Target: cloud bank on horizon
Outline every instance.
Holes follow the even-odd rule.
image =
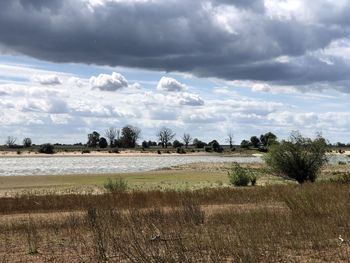
[[[58,124],[65,131],[77,134],[87,130],[99,121],[105,126],[124,120],[144,121],[141,126],[146,129],[162,124],[172,126],[182,130],[199,128],[209,137],[216,134],[215,128],[220,122],[223,135],[233,124],[247,127],[240,131],[241,137],[254,126],[257,132],[274,127],[283,134],[292,129],[310,129],[328,132],[335,139],[341,139],[350,129],[350,114],[347,100],[350,93],[350,1],[306,0],[167,0],[2,0],[0,4],[0,53],[4,56],[28,57],[58,65],[73,63],[80,65],[91,65],[90,74],[70,74],[42,69],[32,65],[25,67],[0,62],[0,106],[18,117],[26,120],[28,126],[22,127],[23,132],[32,131],[47,123],[51,123],[53,131]],[[152,78],[152,85],[142,84],[145,79],[131,81],[129,77],[116,71],[116,67],[155,71],[158,75]],[[9,130],[19,124],[5,116],[3,110],[0,123]],[[202,87],[201,79],[207,79],[210,83],[211,87]],[[243,91],[235,93],[239,87],[249,87],[250,93]],[[100,66],[108,66],[109,72],[99,72]],[[306,99],[312,100],[314,105],[307,105]],[[96,103],[96,98],[105,101]],[[165,76],[164,72],[173,73]]]

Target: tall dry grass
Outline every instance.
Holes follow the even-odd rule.
[[[0,199],[0,211],[2,215],[0,222],[0,262],[151,262],[350,262],[350,192],[347,185],[335,184],[306,184],[302,186],[297,185],[260,187],[252,187],[245,189],[207,189],[191,192],[136,192],[100,195],[87,195],[49,196],[45,197],[31,196]],[[341,243],[339,234],[345,241]]]

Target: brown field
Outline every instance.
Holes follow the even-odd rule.
[[[0,262],[170,262],[350,262],[350,193],[348,185],[324,183],[302,185],[278,185],[238,188],[205,189],[193,191],[152,191],[146,192],[134,191],[126,193],[91,195],[74,195],[22,196],[0,199]],[[342,242],[338,239],[339,235],[346,241]]]
[[[262,165],[250,165],[251,170],[260,171],[257,187],[236,188],[228,186],[226,175],[230,164],[192,164],[164,170],[140,174],[75,176],[55,177],[16,177],[0,178],[0,186],[3,191],[14,190],[7,197],[0,197],[0,262],[350,262],[350,195],[349,184],[331,183],[328,179],[349,173],[349,165],[326,166],[318,183],[300,185],[268,175]],[[129,192],[113,193],[105,193],[101,185],[105,179],[112,176],[124,177],[130,186]],[[195,185],[202,180],[208,182],[193,188],[179,188],[180,180],[187,180],[187,185]],[[160,190],[155,190],[147,185],[161,184],[166,183],[168,187]],[[85,192],[81,190],[88,186],[100,187],[98,192]],[[62,187],[80,185],[75,192],[62,191]],[[145,188],[140,190],[138,182],[145,184]],[[27,185],[27,191],[23,191]]]

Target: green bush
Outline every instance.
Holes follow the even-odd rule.
[[[257,178],[248,168],[244,168],[239,165],[239,164],[235,162],[232,166],[230,172],[229,170],[228,175],[230,183],[236,186],[248,186],[249,184],[250,183],[255,186]]]
[[[54,145],[47,143],[48,144],[44,144],[40,146],[39,151],[40,153],[49,154],[53,154],[54,152]]]
[[[304,138],[297,132],[293,132],[288,141],[283,141],[279,144],[274,144],[269,152],[265,157],[265,161],[266,163],[276,175],[293,179],[301,184],[307,181],[314,182],[316,179],[323,165],[327,163],[326,152],[326,140],[320,136],[313,140],[309,138]]]
[[[104,185],[104,188],[109,192],[114,193],[123,192],[127,191],[128,187],[128,185],[125,179],[121,178],[115,178],[114,180],[110,178],[109,177],[107,181]]]
[[[89,149],[82,149],[81,153],[83,154],[87,154],[91,152]]]

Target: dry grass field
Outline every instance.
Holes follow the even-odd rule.
[[[207,165],[203,164],[195,164],[155,172],[148,175],[152,185],[167,180],[173,183],[172,187],[156,190],[146,186],[144,191],[133,184],[142,178],[141,174],[127,174],[122,176],[131,186],[128,192],[106,193],[100,187],[100,192],[71,192],[53,191],[62,187],[57,177],[32,178],[32,185],[35,190],[39,186],[46,190],[45,184],[51,190],[38,192],[34,191],[19,191],[0,198],[0,262],[350,262],[350,195],[349,184],[331,182],[327,179],[349,173],[349,165],[329,166],[324,169],[318,183],[300,185],[264,174],[262,166],[250,166],[262,173],[258,181],[258,186],[241,188],[230,187],[225,183],[228,164]],[[110,175],[100,178],[96,175],[86,179],[75,177],[73,181],[76,185],[86,183],[97,186]],[[212,182],[197,188],[180,189],[176,179],[183,178],[190,185],[205,179]],[[2,189],[7,189],[17,182],[2,178]],[[221,179],[223,184],[214,183]]]
[[[151,191],[147,192],[135,191],[123,193],[92,195],[59,195],[37,196],[31,195],[0,199],[0,262],[166,262],[350,262],[350,193],[348,185],[328,183],[302,185],[279,185],[238,188],[205,189],[193,191]]]

